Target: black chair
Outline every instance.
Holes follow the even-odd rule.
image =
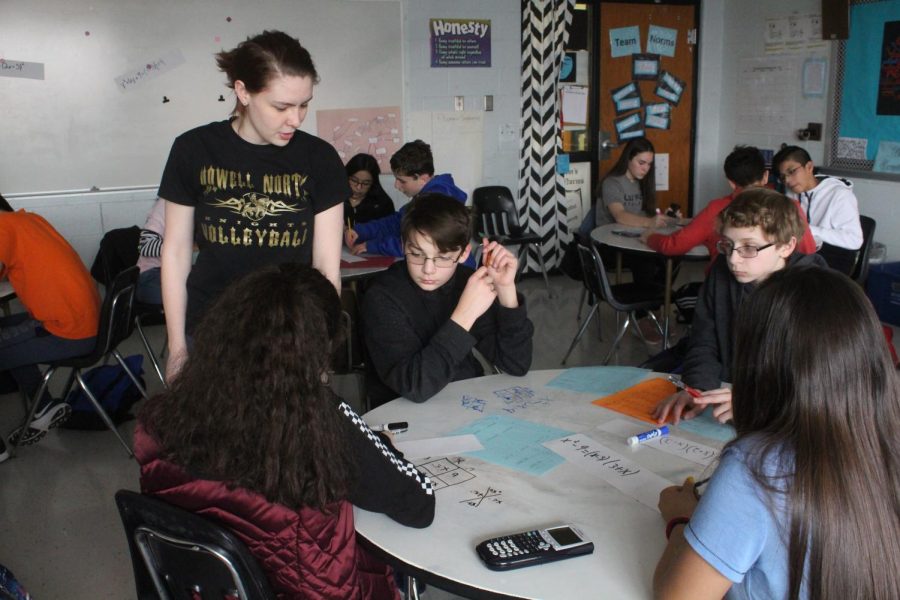
[[[858,252],[857,259],[850,276],[861,286],[865,286],[869,268],[869,261],[871,250],[874,240],[874,234],[876,227],[876,221],[870,217],[861,215],[860,221],[863,237],[863,243]]]
[[[108,289],[101,308],[98,336],[94,350],[89,354],[51,362],[31,403],[19,432],[26,431],[54,373],[59,367],[67,367],[73,369],[66,384],[64,396],[76,380],[108,428],[115,434],[129,455],[133,457],[133,453],[129,445],[120,434],[112,420],[82,378],[82,370],[93,366],[99,362],[105,362],[113,355],[146,400],[148,396],[143,386],[135,374],[131,372],[118,349],[118,345],[133,333],[134,323],[132,315],[135,291],[138,275],[138,268],[134,266],[120,272]],[[12,453],[18,444],[20,435],[12,435],[10,439]]]
[[[541,236],[530,232],[520,225],[518,213],[512,194],[508,188],[503,186],[487,186],[476,188],[473,193],[473,204],[476,214],[476,233],[479,239],[486,237],[492,241],[496,241],[505,246],[515,245],[519,247],[520,271],[524,266],[521,249],[534,245],[547,290],[552,296],[541,246]]]
[[[140,228],[136,226],[114,229],[103,235],[98,253],[91,267],[91,274],[101,284],[108,287],[118,273],[127,268],[135,265],[139,257]],[[162,304],[152,304],[136,301],[134,306],[135,324],[145,350],[157,375],[164,387],[167,387],[160,363],[143,329],[148,326],[165,325],[165,317]]]
[[[658,309],[664,300],[664,286],[656,284],[627,283],[611,285],[605,268],[595,243],[587,236],[576,234],[577,246],[583,269],[584,281],[588,293],[595,301],[590,312],[583,322],[562,361],[563,365],[581,338],[594,315],[598,312],[601,300],[606,301],[617,313],[625,313],[625,319],[620,327],[603,364],[608,364],[622,338],[632,322],[637,323],[637,311],[647,311],[662,337],[663,331],[652,310]],[[639,327],[635,327],[639,336],[644,339]]]
[[[138,600],[154,600],[158,599],[187,600],[216,599],[267,600],[275,598],[265,574],[244,544],[228,529],[210,520],[146,495],[121,489],[114,495],[127,537],[132,561]]]

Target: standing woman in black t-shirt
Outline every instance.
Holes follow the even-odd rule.
[[[340,258],[343,222],[343,201],[349,197],[348,179],[336,151],[323,140],[298,130],[306,115],[318,77],[310,55],[295,38],[279,31],[266,31],[217,56],[217,65],[225,73],[237,99],[231,119],[200,126],[179,136],[173,144],[160,185],[159,196],[166,200],[166,236],[162,251],[162,291],[167,323],[169,355],[166,374],[172,379],[188,353],[187,340],[206,309],[234,280],[264,265],[296,262],[313,265],[340,290]],[[192,254],[195,243],[199,252],[192,267]]]
[[[351,194],[344,204],[344,214],[351,228],[358,223],[364,223],[387,216],[395,212],[393,202],[381,186],[379,178],[380,168],[376,159],[369,154],[360,153],[353,156],[346,164],[346,170],[351,190]]]

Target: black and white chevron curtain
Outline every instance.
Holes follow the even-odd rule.
[[[558,83],[575,0],[522,0],[522,50],[521,137],[519,183],[520,220],[529,230],[542,236],[541,250],[548,268],[555,266],[562,254],[560,248],[570,237],[566,224],[566,214],[564,180],[556,171],[557,154],[561,151]],[[536,257],[529,253],[525,267],[526,271],[540,271],[540,265]]]

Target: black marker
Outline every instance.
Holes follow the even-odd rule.
[[[392,433],[400,433],[404,432],[408,430],[408,422],[393,422],[380,425],[372,426],[371,430],[375,432],[382,432],[386,431]]]

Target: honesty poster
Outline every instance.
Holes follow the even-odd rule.
[[[491,20],[457,19],[430,19],[429,25],[431,44],[431,67],[491,67]]]

